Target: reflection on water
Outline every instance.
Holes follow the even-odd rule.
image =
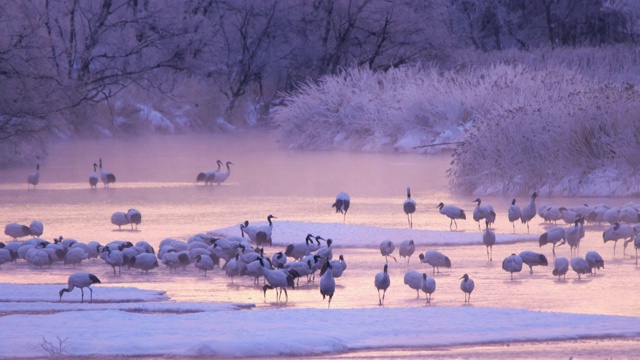
[[[26,177],[33,167],[0,171],[0,225],[12,222],[27,223],[36,218],[45,224],[44,239],[51,240],[59,235],[87,242],[95,239],[103,244],[113,240],[146,241],[156,245],[166,237],[184,238],[197,233],[238,224],[245,220],[264,221],[269,213],[281,220],[324,222],[342,222],[342,217],[330,208],[338,191],[346,191],[351,195],[352,205],[346,218],[347,223],[397,228],[406,227],[407,221],[402,206],[408,185],[418,205],[413,224],[417,229],[449,230],[449,219],[438,213],[436,206],[439,202],[458,205],[467,211],[468,220],[459,222],[460,231],[478,232],[478,246],[452,246],[439,248],[452,259],[453,267],[435,276],[437,283],[433,306],[462,306],[464,297],[459,288],[459,277],[467,273],[475,280],[476,288],[471,297],[471,306],[513,307],[533,310],[612,314],[640,316],[640,310],[633,295],[640,284],[639,270],[630,256],[623,258],[620,244],[617,259],[613,259],[612,244],[603,244],[601,237],[602,226],[589,226],[580,251],[596,250],[605,258],[606,268],[596,276],[587,276],[579,281],[571,271],[564,282],[551,277],[552,266],[535,268],[532,276],[526,269],[509,282],[509,275],[500,268],[503,257],[525,250],[542,251],[552,263],[551,247],[538,248],[537,243],[498,245],[494,248],[494,262],[488,262],[477,224],[471,220],[474,196],[453,196],[448,192],[445,172],[450,160],[448,155],[432,156],[393,154],[359,154],[339,152],[296,152],[279,149],[271,137],[263,133],[246,133],[234,135],[191,135],[137,139],[118,139],[70,142],[54,147],[49,158],[41,166],[40,183],[35,190],[27,190]],[[145,276],[134,270],[124,269],[121,277],[114,277],[110,267],[97,260],[84,263],[82,269],[96,273],[104,282],[104,286],[133,284],[140,288],[165,289],[175,300],[255,302],[259,308],[275,308],[275,294],[269,291],[266,302],[259,287],[248,278],[230,280],[217,269],[205,277],[193,267],[170,274],[163,266]],[[377,295],[373,282],[374,274],[382,270],[384,259],[376,248],[341,248],[338,243],[333,255],[344,254],[349,267],[338,283],[332,308],[377,307]],[[62,283],[73,269],[57,264],[49,268],[37,269],[20,262],[1,266],[0,281],[22,283]],[[431,268],[419,263],[416,252],[408,267],[404,261],[389,264],[392,281],[385,305],[389,307],[425,306],[424,298],[416,299],[416,292],[403,284],[403,274],[409,268],[431,273]],[[288,307],[326,307],[319,293],[316,283],[302,282],[297,290],[290,291]],[[195,183],[196,173],[213,169],[216,159],[233,161],[230,179],[222,185],[206,186]],[[143,215],[140,231],[118,230],[110,221],[111,213],[137,207]],[[108,188],[89,189],[88,178],[100,156],[106,168],[117,176],[117,182]],[[492,204],[498,214],[496,232],[511,233],[512,227],[505,217],[510,198],[486,197],[482,202]],[[537,204],[571,205],[602,202],[617,205],[629,199],[538,199]],[[531,233],[542,233],[547,228],[536,219],[531,226]],[[569,258],[569,248],[561,246],[556,252]],[[515,231],[526,232],[526,226],[517,223]],[[269,254],[283,249],[275,247],[267,250]],[[529,198],[521,197],[522,206]],[[391,239],[398,244],[404,239]]]

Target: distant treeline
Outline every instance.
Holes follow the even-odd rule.
[[[0,5],[0,160],[0,166],[31,160],[45,152],[47,138],[83,135],[112,136],[120,133],[143,132],[153,124],[162,123],[156,131],[179,131],[183,129],[225,129],[236,126],[267,124],[272,107],[282,105],[282,94],[353,67],[379,72],[428,62],[447,71],[462,66],[486,65],[550,53],[548,49],[601,47],[613,45],[635,47],[639,30],[640,2],[629,0],[337,0],[186,0],[62,0],[58,1],[24,0]]]

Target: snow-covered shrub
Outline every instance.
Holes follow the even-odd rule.
[[[582,196],[613,195],[623,196],[640,193],[639,179],[640,159],[640,109],[637,105],[640,98],[638,91],[631,85],[617,86],[586,78],[573,71],[560,67],[544,71],[528,70],[523,67],[503,83],[505,91],[498,90],[503,87],[497,81],[494,94],[488,98],[494,105],[468,132],[462,143],[455,150],[450,176],[452,188],[459,193],[496,194],[530,193],[533,189],[544,195],[578,195]],[[604,190],[595,184],[604,182],[615,185]]]
[[[349,69],[337,76],[324,77],[317,83],[307,83],[285,99],[286,106],[279,107],[272,113],[272,120],[277,127],[282,139],[290,148],[315,149],[342,148],[341,149],[374,151],[405,150],[410,146],[430,144],[444,132],[452,134],[451,129],[461,127],[484,107],[477,96],[469,94],[471,82],[455,74],[442,74],[433,66],[394,69],[384,73],[363,69]]]
[[[418,147],[423,151],[434,149],[422,145],[456,142],[452,166],[449,172],[452,189],[458,193],[501,194],[529,193],[536,189],[542,194],[583,195],[583,196],[640,194],[640,96],[633,83],[611,83],[601,80],[602,76],[586,76],[578,71],[558,65],[536,68],[523,65],[496,64],[482,67],[463,67],[445,72],[434,67],[397,69],[384,73],[360,69],[350,69],[338,76],[325,77],[317,83],[308,83],[286,98],[286,105],[274,111],[273,118],[284,144],[291,148],[314,149],[338,148],[371,151],[410,151]],[[607,183],[607,191],[596,185]]]

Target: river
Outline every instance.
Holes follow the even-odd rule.
[[[182,239],[194,234],[238,224],[244,220],[265,221],[268,214],[278,216],[276,221],[342,222],[342,217],[331,209],[336,193],[343,191],[350,193],[352,204],[346,219],[347,224],[399,228],[408,227],[402,207],[408,185],[418,205],[413,228],[449,231],[449,220],[435,209],[439,202],[458,205],[466,210],[469,220],[459,222],[459,231],[478,232],[477,224],[470,219],[476,196],[456,196],[449,191],[446,172],[451,155],[382,154],[329,151],[304,152],[282,149],[270,133],[255,131],[237,134],[157,136],[153,137],[66,141],[53,146],[47,159],[41,162],[40,181],[35,190],[27,190],[26,178],[35,166],[0,171],[0,224],[15,222],[27,224],[36,218],[45,224],[44,239],[51,241],[60,235],[86,242],[94,240],[104,244],[115,239],[135,242],[145,240],[156,246],[162,239],[170,237]],[[580,251],[595,250],[605,257],[606,268],[596,276],[588,276],[579,281],[570,273],[565,281],[558,281],[550,275],[552,266],[535,269],[531,276],[526,269],[512,281],[500,267],[503,257],[525,250],[541,251],[552,261],[551,247],[541,248],[534,242],[495,246],[492,262],[487,261],[484,246],[444,246],[439,249],[454,260],[454,266],[437,275],[438,289],[457,289],[460,276],[465,272],[473,275],[477,285],[472,300],[475,306],[507,307],[543,311],[640,316],[636,293],[640,283],[632,245],[626,257],[622,256],[622,243],[614,259],[611,243],[604,244],[601,239],[602,225],[589,225]],[[83,267],[114,284],[164,290],[176,301],[226,301],[255,303],[258,309],[276,307],[275,303],[263,300],[262,291],[248,279],[236,279],[233,283],[217,270],[206,278],[193,269],[171,274],[163,267],[144,276],[133,270],[123,270],[123,276],[114,277],[111,268],[97,260],[84,263]],[[377,307],[377,297],[372,280],[383,260],[376,246],[359,248],[338,245],[333,254],[344,254],[349,267],[339,284],[332,308]],[[502,350],[517,358],[537,357],[543,349],[540,344],[490,344],[486,346],[416,350],[390,349],[386,352],[359,352],[342,355],[346,357],[367,358],[434,356],[447,358],[494,357]],[[3,265],[0,271],[0,282],[25,283],[63,283],[70,270],[61,265],[42,269],[32,268],[23,263]],[[396,284],[385,305],[389,307],[424,306],[424,299],[415,299],[415,292],[402,284],[403,273],[409,268],[431,271],[414,256],[409,265],[402,261],[391,264],[390,273]],[[600,354],[632,355],[640,346],[637,340],[585,340],[574,346],[569,342],[556,343],[557,355],[599,349]],[[303,284],[290,295],[289,307],[326,307],[317,292],[317,283]],[[196,173],[213,169],[217,159],[233,162],[229,179],[221,185],[207,186],[196,182]],[[119,231],[110,221],[111,213],[136,208],[143,213],[143,221],[138,231]],[[512,226],[505,217],[511,198],[483,197],[483,203],[492,204],[498,214],[495,232],[512,233]],[[537,198],[537,204],[577,205],[585,203],[619,205],[636,199]],[[117,183],[90,189],[88,178],[99,158],[103,159],[104,168],[116,175]],[[440,290],[435,295],[436,306],[460,306],[463,294],[459,291]],[[540,234],[549,228],[538,216],[531,224],[531,233]],[[569,257],[569,248],[558,248],[558,255]],[[518,223],[515,231],[526,233],[526,227]],[[520,196],[519,205],[525,206],[529,198]],[[11,240],[3,234],[2,242]],[[274,247],[269,253],[282,250]]]

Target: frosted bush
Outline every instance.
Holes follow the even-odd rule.
[[[290,148],[315,149],[339,148],[353,150],[386,151],[393,150],[395,145],[411,137],[413,132],[427,143],[417,145],[429,144],[443,132],[462,125],[478,111],[474,107],[484,107],[479,97],[469,96],[469,90],[474,84],[469,79],[453,74],[441,74],[436,67],[413,67],[391,70],[385,73],[362,69],[349,69],[337,76],[324,77],[317,83],[306,83],[296,92],[287,96],[285,100],[286,106],[279,107],[272,113],[272,119],[278,129],[282,139]],[[405,149],[402,145],[394,149]]]
[[[496,93],[495,107],[477,122],[454,152],[454,160],[449,173],[453,189],[459,193],[495,194],[510,194],[527,193],[537,189],[542,195],[598,196],[606,195],[627,196],[637,194],[640,140],[640,110],[637,106],[639,94],[633,86],[616,86],[585,78],[573,71],[558,68],[545,71],[527,71],[515,74],[507,92]],[[603,181],[610,185],[603,190]]]
[[[286,98],[286,105],[275,110],[272,117],[282,140],[289,148],[312,149],[334,148],[369,151],[418,151],[428,152],[445,147],[424,147],[430,144],[457,143],[449,173],[452,190],[459,193],[492,194],[527,194],[536,189],[543,195],[624,196],[639,194],[640,172],[640,118],[639,95],[634,85],[628,82],[606,83],[601,74],[590,76],[558,64],[536,69],[525,65],[496,64],[482,67],[464,67],[451,71],[443,71],[433,66],[396,69],[383,73],[360,69],[348,69],[338,76],[324,77],[317,83],[308,83]],[[603,72],[631,71],[636,67],[619,65]],[[587,61],[581,68],[598,66],[593,62]]]

